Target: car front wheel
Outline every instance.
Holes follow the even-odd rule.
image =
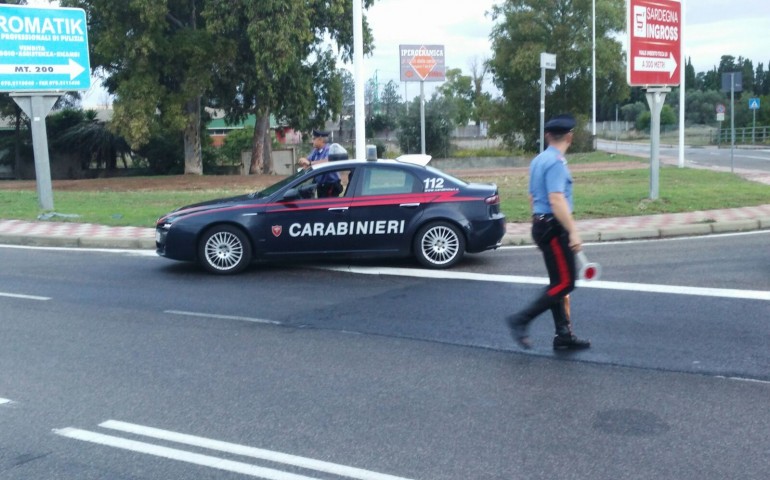
[[[211,228],[204,233],[198,246],[198,257],[203,268],[212,273],[219,274],[235,274],[246,268],[251,261],[251,245],[246,235],[239,228],[227,225],[220,225]]]
[[[413,248],[416,257],[419,263],[428,268],[438,269],[451,267],[460,261],[465,251],[465,239],[461,231],[455,226],[446,222],[433,222],[422,227],[415,236]]]

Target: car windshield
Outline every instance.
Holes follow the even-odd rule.
[[[306,175],[312,170],[309,169],[302,169],[290,176],[274,184],[269,186],[262,190],[254,192],[249,195],[252,198],[261,198],[266,197],[274,193],[279,190],[286,185],[297,179]]]

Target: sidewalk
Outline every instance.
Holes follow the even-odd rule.
[[[770,229],[770,203],[760,206],[670,214],[660,214],[645,216],[624,217],[576,221],[582,238],[586,242],[638,239],[648,239]],[[6,220],[0,219],[0,244],[65,247],[134,249],[155,249],[154,229],[137,227],[113,227],[98,225],[63,222]],[[509,223],[502,245],[523,245],[532,243],[529,223]]]

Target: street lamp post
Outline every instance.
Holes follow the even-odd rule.
[[[596,110],[596,99],[597,95],[596,88],[596,0],[592,0],[592,5],[592,146],[596,148],[596,137],[597,133],[596,128],[596,119],[597,115]]]

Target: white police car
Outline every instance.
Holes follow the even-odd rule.
[[[467,183],[427,165],[430,155],[407,155],[395,160],[349,160],[328,162],[297,173],[263,190],[246,195],[210,201],[180,208],[160,218],[156,227],[156,246],[158,255],[171,259],[197,262],[210,272],[218,274],[232,274],[242,271],[254,260],[273,261],[282,259],[317,258],[415,257],[422,266],[430,268],[448,268],[460,261],[465,252],[474,253],[499,247],[505,231],[505,217],[500,211],[500,201],[496,184]]]

